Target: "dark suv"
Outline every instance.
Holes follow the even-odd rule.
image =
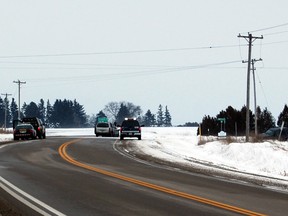
[[[141,141],[141,127],[138,121],[134,118],[125,118],[125,119],[122,123],[120,130],[120,140],[123,140],[125,136],[126,137],[137,137],[139,141],[140,139]]]
[[[261,134],[261,137],[264,139],[277,139],[281,141],[288,141],[288,128],[286,127],[285,126],[282,130],[282,132],[280,127],[275,127],[277,128],[272,128],[268,129],[265,133]],[[281,132],[281,136],[280,134]]]
[[[38,138],[41,139],[43,138],[44,140],[46,137],[46,131],[45,126],[42,122],[41,119],[40,119],[36,117],[29,117],[27,118],[23,118],[21,122],[24,123],[28,123],[32,125],[36,131],[37,135]]]

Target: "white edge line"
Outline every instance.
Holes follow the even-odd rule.
[[[20,189],[0,176],[0,187],[3,189],[15,198],[26,205],[32,209],[36,211],[42,215],[46,216],[50,216],[52,214],[49,214],[46,212],[42,210],[27,200],[20,196],[16,193],[10,189],[11,188],[14,189],[16,191],[28,199],[29,199],[34,202],[53,213],[59,216],[64,216],[66,215],[62,213],[49,206],[41,201],[37,199],[25,192]],[[8,189],[7,185],[8,186],[11,187],[9,188]],[[6,186],[3,184],[6,184],[7,186]]]

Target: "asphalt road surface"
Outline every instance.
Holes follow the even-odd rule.
[[[73,137],[51,138],[44,140],[22,141],[11,144],[0,146],[0,198],[10,204],[23,215],[134,215],[242,215],[286,215],[288,211],[288,193],[279,192],[243,183],[232,182],[228,180],[153,166],[139,162],[115,151],[115,147],[120,141],[116,139],[88,137],[77,138]],[[137,140],[124,140],[123,142],[142,142]]]

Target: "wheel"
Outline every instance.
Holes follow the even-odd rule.
[[[141,140],[141,136],[138,136],[138,140]]]
[[[120,140],[123,140],[124,138],[124,136],[120,135]]]

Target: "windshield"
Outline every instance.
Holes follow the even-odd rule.
[[[32,125],[19,125],[15,128],[18,129],[33,129]]]
[[[123,121],[122,126],[123,127],[139,127],[140,126],[138,121],[134,120],[130,120],[130,122],[128,119],[127,121]]]
[[[109,127],[108,123],[99,123],[98,122],[97,127]]]
[[[279,134],[280,129],[274,128],[272,128],[270,129],[265,132],[266,135],[271,136],[276,136],[274,135]]]

